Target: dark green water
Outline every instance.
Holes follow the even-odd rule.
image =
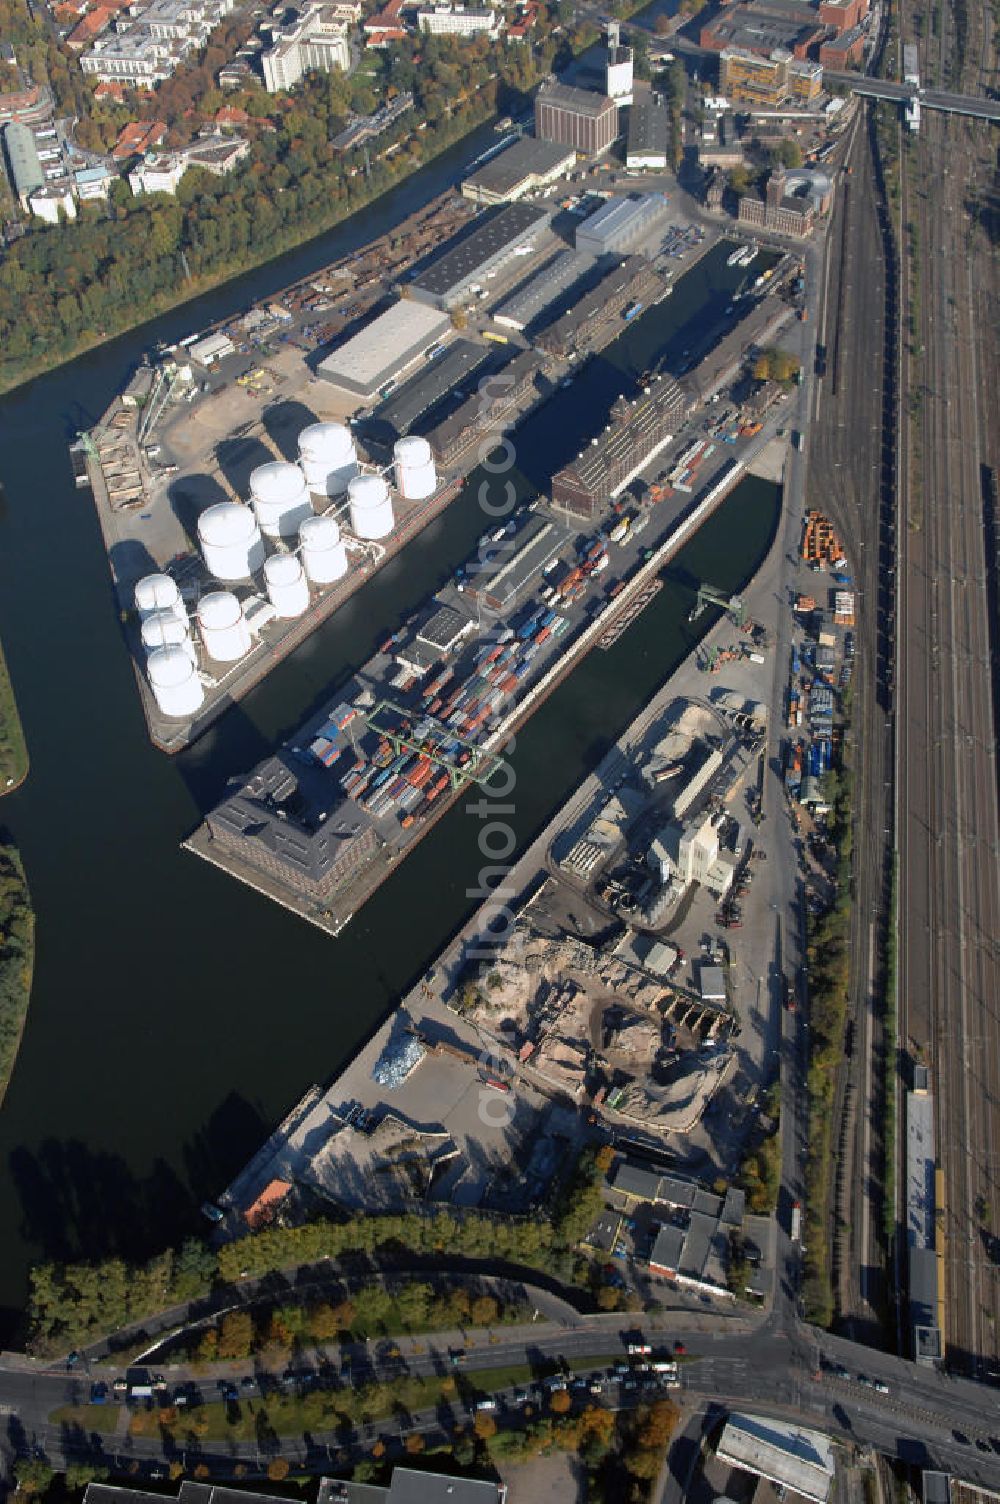
[[[171,762],[148,744],[130,665],[117,626],[104,553],[89,493],[74,491],[65,445],[75,428],[97,416],[145,347],[204,326],[375,235],[453,179],[459,164],[483,149],[485,130],[368,211],[361,220],[23,389],[0,403],[0,625],[32,755],[30,780],[0,806],[0,820],[22,849],[38,916],[38,956],[30,1015],[18,1063],[0,1118],[0,1301],[13,1337],[32,1259],[146,1253],[200,1224],[198,1203],[219,1190],[310,1082],[333,1075],[466,915],[479,867],[478,822],[453,810],[335,942],[178,848],[234,770],[246,769],[284,734],[462,559],[486,524],[473,485],[452,508],[189,753]],[[668,588],[610,654],[594,653],[543,707],[518,739],[514,827],[527,840],[687,649],[684,592]],[[611,400],[664,347],[679,353],[724,303],[735,278],[714,252],[672,298],[634,323],[618,343],[517,433],[518,471],[525,492],[578,447]],[[775,525],[776,490],[753,480],[741,486],[673,566],[734,589],[754,570]]]

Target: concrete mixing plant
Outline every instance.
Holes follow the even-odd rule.
[[[396,487],[402,497],[407,500],[423,500],[431,496],[436,488],[437,480],[433,457],[430,446],[426,439],[416,436],[407,436],[396,442],[393,453]]]
[[[170,718],[190,717],[198,711],[204,701],[204,692],[194,664],[182,645],[169,645],[157,649],[149,655],[147,667],[149,682],[161,713]]]
[[[309,490],[315,495],[328,497],[341,496],[358,473],[358,457],[353,437],[349,429],[340,423],[321,422],[310,425],[301,431],[298,440],[299,462]]]
[[[348,489],[348,501],[352,529],[358,538],[366,540],[382,539],[391,533],[394,525],[394,516],[388,483],[382,476],[368,474],[359,476],[350,482]]]
[[[339,525],[333,517],[315,516],[301,523],[299,531],[302,562],[309,581],[318,586],[330,584],[342,579],[348,573],[348,562],[345,545],[342,539]]]
[[[269,598],[280,618],[293,618],[302,615],[309,607],[309,590],[302,564],[297,556],[290,554],[278,554],[266,559],[263,571]]]
[[[249,507],[239,503],[220,503],[210,506],[199,518],[197,528],[199,542],[207,570],[215,578],[224,582],[234,582],[247,579],[262,567],[264,559],[264,546],[257,520]]]
[[[199,603],[197,615],[200,634],[206,652],[210,658],[220,663],[235,662],[245,656],[251,645],[250,633],[241,604],[235,595],[227,591],[217,591],[205,595]]]
[[[268,537],[274,539],[295,537],[302,522],[313,513],[309,490],[304,475],[297,465],[281,461],[274,461],[258,467],[251,473],[249,483],[253,506],[261,532]]]

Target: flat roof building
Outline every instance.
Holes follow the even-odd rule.
[[[647,392],[631,401],[621,398],[612,410],[610,423],[575,460],[558,472],[552,479],[552,502],[579,516],[591,518],[605,510],[612,500],[670,439],[683,419],[687,404],[683,391],[672,378],[660,376]]]
[[[535,342],[539,348],[551,354],[565,356],[575,349],[578,353],[586,350],[594,331],[622,311],[630,301],[653,302],[663,295],[665,282],[643,256],[631,256],[607,273],[598,284],[565,313],[542,331]]]
[[[318,364],[317,374],[323,379],[366,402],[370,401],[382,387],[406,370],[434,343],[446,336],[451,327],[448,315],[420,302],[400,300],[336,349]]]
[[[667,165],[670,136],[670,117],[666,106],[657,100],[646,102],[634,102],[629,110],[626,153],[626,167],[630,170],[664,170]]]
[[[45,176],[39,159],[37,145],[34,134],[28,126],[18,121],[13,121],[3,126],[3,145],[9,176],[14,193],[24,209],[31,194],[42,188],[45,181]]]
[[[553,182],[570,171],[576,162],[575,148],[560,143],[522,137],[474,171],[463,182],[461,191],[464,196],[481,205],[492,205],[516,200]]]
[[[566,250],[547,263],[527,282],[492,312],[494,322],[521,332],[536,321],[544,311],[566,295],[569,291],[593,266],[592,258],[571,250]]]
[[[307,5],[291,24],[280,29],[272,45],[261,57],[265,86],[270,93],[291,89],[309,71],[332,72],[335,68],[346,73],[350,66],[350,50],[347,25],[338,18],[334,7],[313,3]]]
[[[389,1486],[379,1486],[324,1479],[321,1484],[317,1504],[504,1504],[507,1493],[506,1485],[498,1482],[455,1477],[395,1466]]]
[[[534,349],[521,350],[507,366],[489,376],[481,389],[468,397],[457,410],[425,433],[437,464],[443,467],[451,465],[475,443],[485,455],[498,441],[505,426],[505,414],[527,394],[537,392],[537,378],[544,365],[543,357]]]
[[[453,7],[446,4],[429,9],[420,10],[417,15],[418,30],[433,35],[449,35],[468,36],[483,34],[496,39],[503,25],[502,16],[490,9],[473,9],[458,5]]]
[[[483,279],[493,275],[516,254],[523,251],[549,228],[550,214],[546,208],[526,203],[512,203],[475,219],[471,232],[454,239],[436,259],[406,285],[411,299],[437,309],[448,310],[461,305],[480,287]]]
[[[728,48],[739,48],[766,58],[770,57],[775,49],[784,49],[797,58],[805,58],[826,36],[826,28],[816,24],[815,12],[804,19],[801,11],[785,16],[760,13],[756,8],[747,6],[724,11],[701,28],[699,40],[701,46],[711,51],[721,52]]]
[[[664,220],[668,212],[668,201],[664,194],[646,194],[608,200],[601,208],[587,218],[576,229],[575,242],[577,250],[598,257],[610,254],[624,254],[648,238],[656,226]]]
[[[768,1480],[819,1504],[825,1504],[829,1497],[835,1469],[831,1441],[821,1433],[793,1424],[747,1414],[733,1413],[725,1425],[717,1447],[717,1455],[720,1461]]]
[[[377,849],[375,828],[354,804],[331,793],[328,780],[313,776],[312,770],[291,761],[289,753],[281,752],[264,760],[245,781],[241,779],[205,819],[212,841],[244,863],[277,880],[280,884],[309,899],[321,902],[368,864]]]
[[[541,140],[563,143],[587,155],[600,154],[608,149],[619,134],[618,107],[608,96],[594,93],[552,81],[542,85],[535,97],[535,134]]]
[[[487,556],[482,568],[471,574],[465,585],[466,592],[496,611],[506,610],[513,605],[530,584],[535,581],[547,564],[565,548],[571,536],[568,530],[556,522],[533,515],[512,537],[501,539]]]
[[[470,376],[492,356],[490,350],[483,344],[466,339],[459,339],[449,346],[444,353],[424,365],[381,406],[367,426],[376,441],[385,443],[408,434],[421,417],[438,403],[463,386]]]

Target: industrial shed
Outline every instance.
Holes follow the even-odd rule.
[[[512,257],[527,248],[549,225],[550,215],[548,209],[525,203],[513,203],[476,219],[472,231],[451,242],[450,246],[407,285],[412,300],[440,310],[450,310],[468,300],[485,278],[492,275]]]
[[[664,220],[668,212],[667,196],[660,194],[648,194],[610,200],[580,225],[576,232],[576,250],[598,257],[609,254],[625,254],[638,244],[646,240],[655,227]]]
[[[318,374],[321,378],[365,401],[370,401],[380,389],[407,369],[434,343],[444,337],[450,329],[450,321],[446,314],[418,302],[400,300],[319,363]]]
[[[462,195],[482,205],[493,205],[516,200],[540,187],[550,184],[570,171],[576,163],[576,153],[573,147],[553,142],[542,141],[529,137],[523,137],[477,169],[462,183]]]

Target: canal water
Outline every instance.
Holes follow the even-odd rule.
[[[217,1193],[309,1084],[334,1074],[468,913],[479,867],[478,824],[459,805],[435,830],[335,941],[178,848],[233,773],[247,769],[369,655],[374,645],[463,560],[486,525],[474,475],[461,499],[187,754],[170,761],[149,744],[90,497],[74,490],[66,445],[76,428],[94,422],[146,347],[206,326],[378,234],[449,183],[491,137],[484,129],[347,226],[53,373],[0,401],[0,627],[26,730],[32,766],[27,784],[0,804],[0,825],[21,847],[38,915],[38,952],[30,1014],[18,1062],[0,1117],[0,1339],[16,1340],[32,1260],[145,1254],[202,1226],[196,1208]],[[734,590],[756,569],[777,521],[775,487],[747,480],[669,568],[671,584],[609,654],[593,653],[543,706],[517,740],[514,828],[523,846],[689,647],[690,579]],[[664,351],[670,370],[724,307],[739,276],[716,250],[688,275],[674,296],[634,321],[618,341],[514,434],[519,494],[531,495],[551,470],[575,453],[615,399]]]

